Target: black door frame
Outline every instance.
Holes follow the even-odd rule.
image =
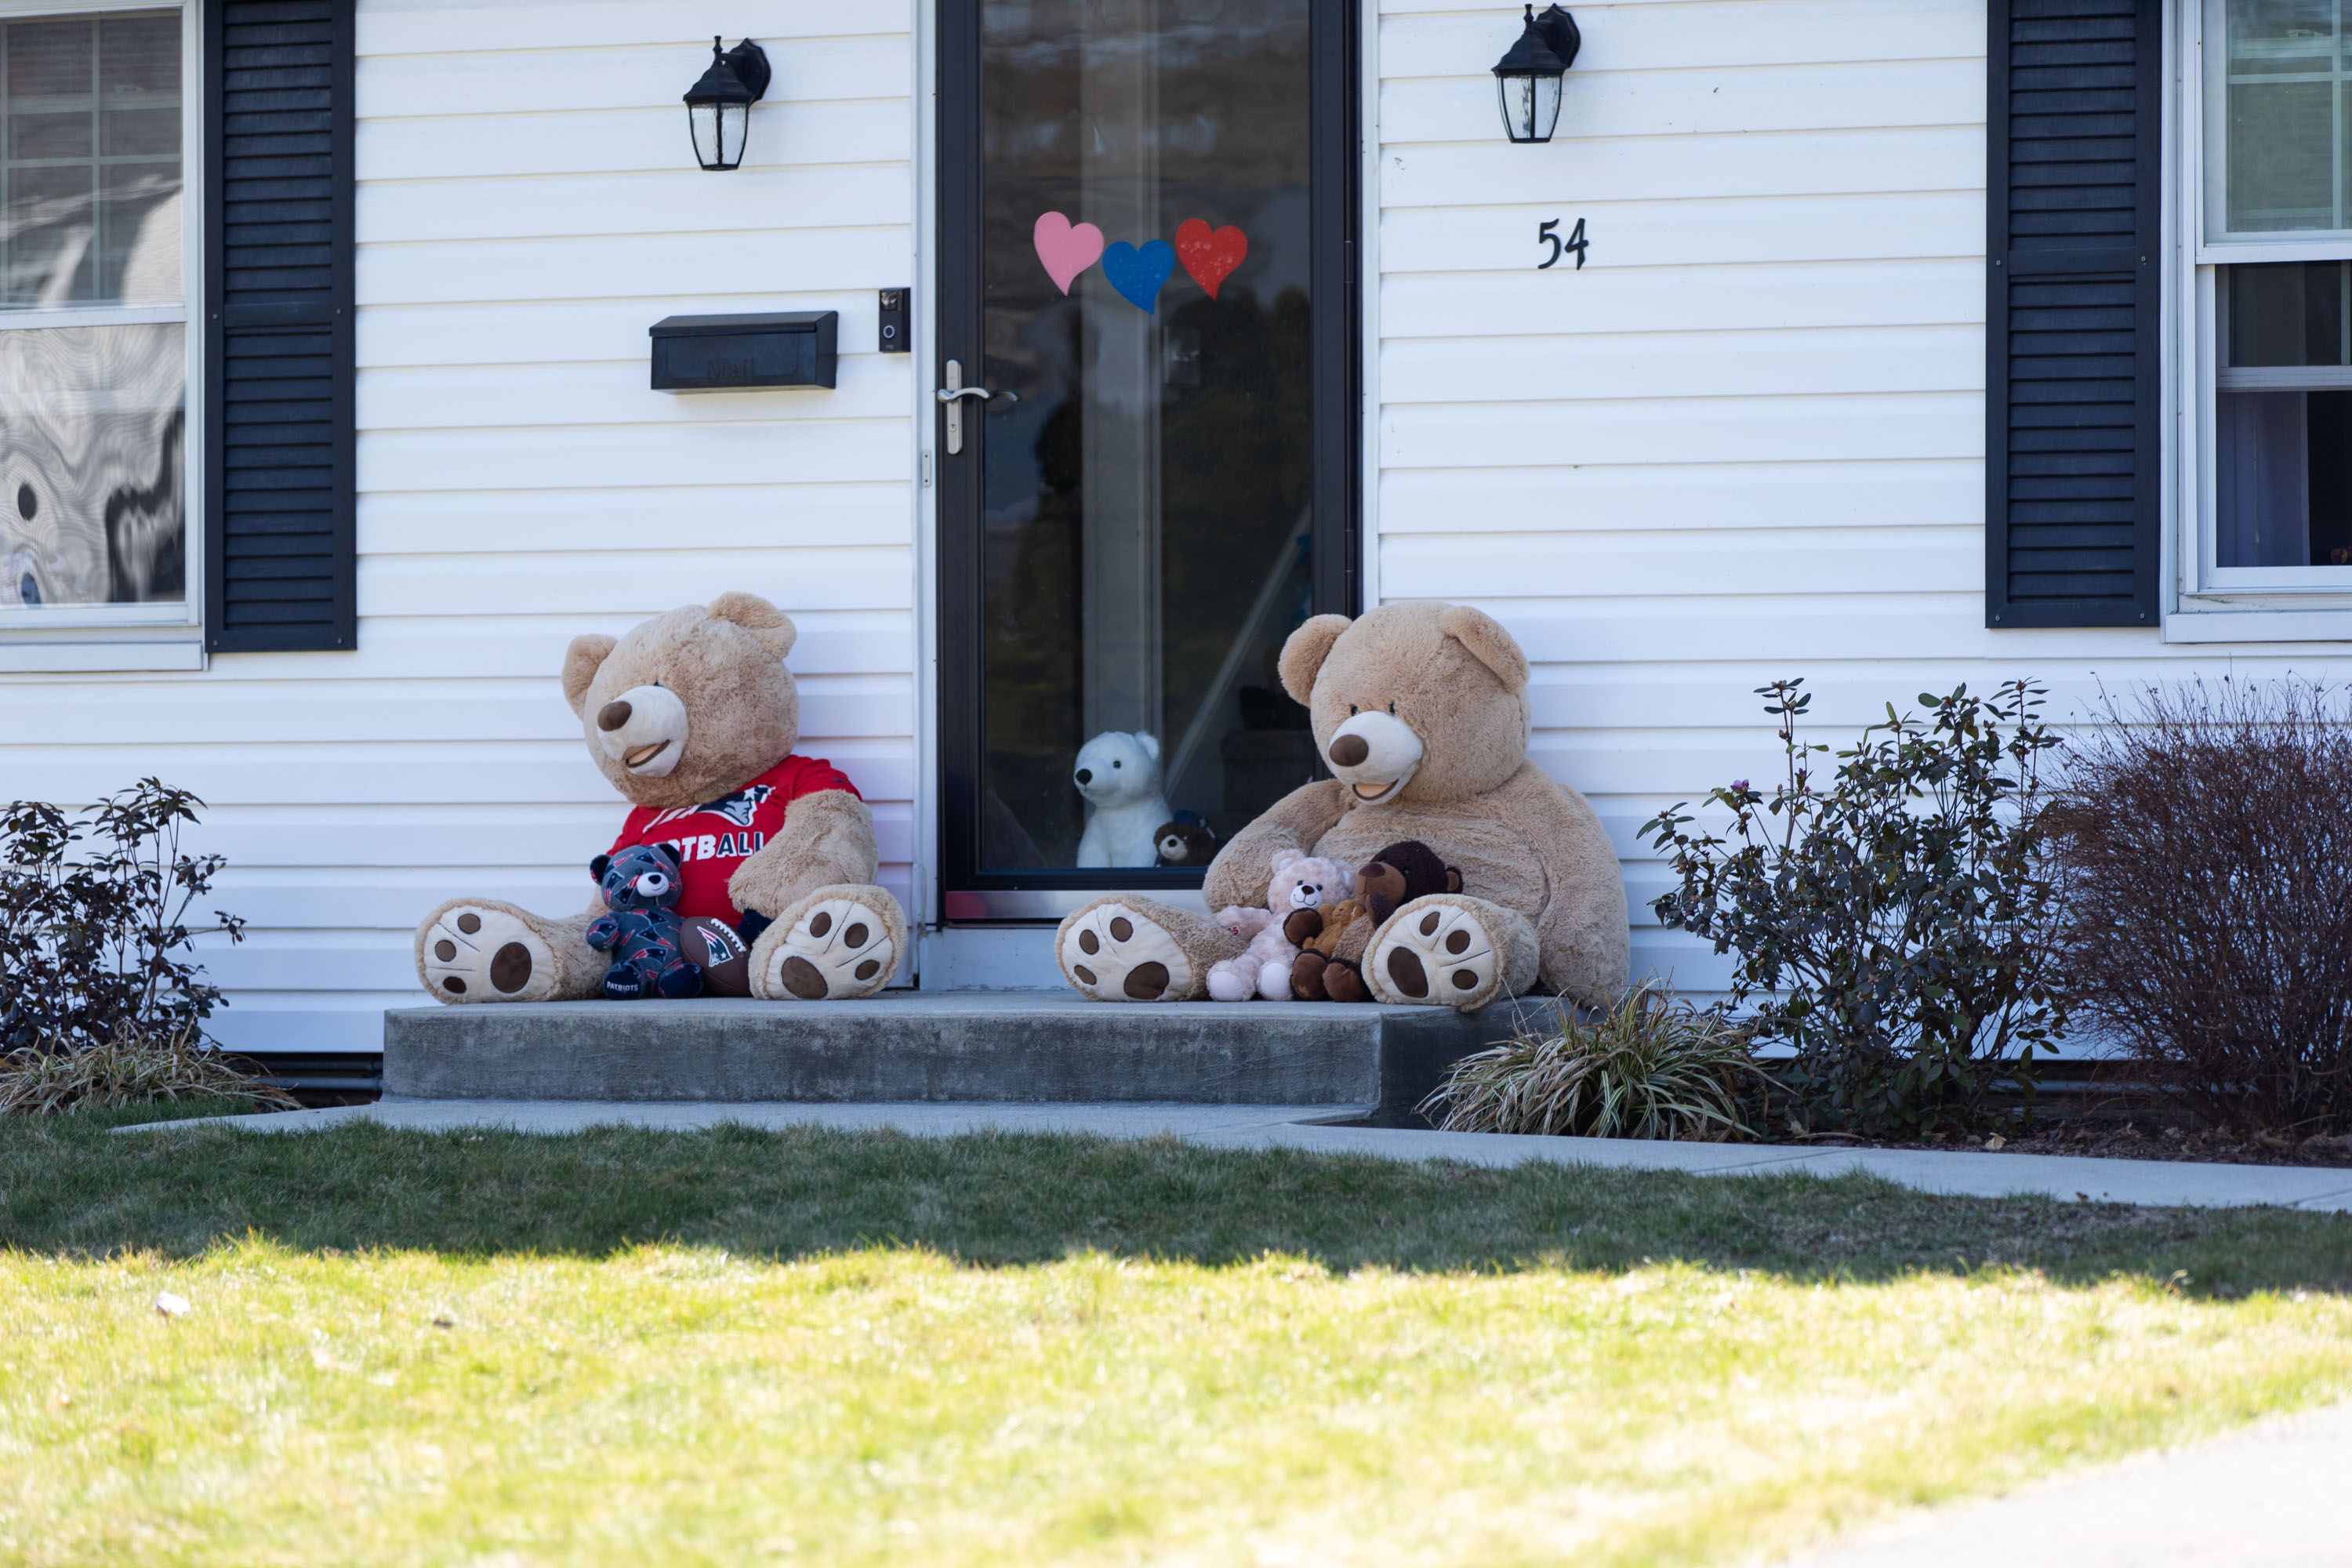
[[[1310,394],[1313,405],[1311,601],[1315,613],[1355,614],[1360,596],[1361,400],[1360,9],[1358,0],[1310,0]],[[981,610],[979,455],[985,442],[979,408],[967,403],[965,452],[946,454],[941,411],[933,413],[938,490],[939,852],[942,895],[968,892],[1174,891],[1200,887],[1204,871],[1188,867],[982,871],[977,864],[984,694],[980,654]],[[962,362],[967,384],[982,384],[982,292],[978,244],[982,167],[980,0],[937,0],[937,338],[929,384],[937,386],[948,359]]]

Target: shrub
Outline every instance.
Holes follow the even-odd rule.
[[[1659,988],[1645,983],[1605,1014],[1587,1019],[1563,1000],[1545,1024],[1519,1028],[1511,1039],[1460,1061],[1419,1109],[1445,1131],[1710,1141],[1755,1135],[1740,1116],[1744,1098],[1760,1083],[1745,1031],[1718,1014],[1669,1000]]]
[[[11,1080],[9,1099],[53,1100],[47,1090],[24,1088],[28,1073],[46,1082],[130,1083],[173,1081],[187,1077],[191,1054],[208,1050],[203,1026],[224,999],[194,960],[194,942],[207,934],[241,940],[242,921],[217,910],[211,924],[191,923],[224,861],[184,853],[180,835],[203,802],[151,777],[77,816],[42,803],[16,802],[0,816],[0,1064]]]
[[[1792,1047],[1793,1060],[1774,1068],[1798,1129],[1907,1135],[1974,1129],[1986,1120],[1988,1095],[2005,1079],[2031,1090],[2033,1050],[2053,1049],[2065,1016],[2051,973],[2058,902],[2041,823],[2043,754],[2061,742],[2041,719],[2042,689],[2013,681],[1986,699],[1960,688],[1945,696],[1919,695],[1926,718],[1886,710],[1822,779],[1816,775],[1830,747],[1797,736],[1811,699],[1796,679],[1758,689],[1779,724],[1786,771],[1769,796],[1741,779],[1709,795],[1731,816],[1727,837],[1704,830],[1680,803],[1643,826],[1642,836],[1666,853],[1679,884],[1653,905],[1664,926],[1690,931],[1738,957],[1730,989],[1735,1006],[1754,1001],[1754,1037]]]
[[[2212,1123],[2247,1131],[2309,1134],[2352,1131],[2352,705],[2341,691],[2294,680],[2268,684],[2229,679],[2108,702],[2110,724],[2080,739],[2065,774],[2057,837],[2070,914],[2064,931],[2064,975],[2086,1017],[2156,1073],[2151,1076]]]

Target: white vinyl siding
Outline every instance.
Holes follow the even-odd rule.
[[[765,593],[796,616],[807,751],[844,764],[875,804],[887,883],[909,898],[918,778],[918,531],[932,515],[916,475],[930,365],[874,353],[876,289],[929,282],[916,252],[916,5],[748,0],[707,16],[658,0],[360,1],[359,651],[219,657],[201,674],[0,676],[0,795],[82,800],[154,772],[214,801],[203,843],[232,858],[221,901],[253,919],[253,940],[214,962],[236,996],[222,1032],[247,1047],[372,1048],[383,1006],[420,1005],[408,951],[413,922],[450,892],[489,892],[550,911],[577,908],[623,806],[589,762],[554,682],[565,641],[733,587]],[[1488,68],[1516,36],[1516,5],[1367,0],[1370,47],[1367,555],[1370,595],[1457,597],[1496,613],[1536,660],[1537,756],[1596,802],[1626,863],[1640,965],[1700,992],[1721,983],[1724,962],[1649,921],[1664,877],[1634,832],[1659,806],[1777,763],[1753,688],[1783,674],[1807,677],[1825,740],[1923,690],[2038,675],[2066,717],[2147,679],[2203,674],[2352,676],[2346,644],[2168,647],[2155,631],[1989,631],[1983,625],[1984,6],[1981,0],[1631,0],[1574,6],[1585,38],[1552,144],[1506,144]],[[646,326],[671,312],[821,308],[843,311],[839,389],[677,397],[646,390]],[[777,70],[740,173],[696,171],[678,99],[708,55],[710,26],[764,44]],[[1537,272],[1538,223],[1585,219],[1589,264]],[[1025,975],[1053,983],[1042,937]]]
[[[218,1029],[235,1046],[309,1050],[376,1048],[383,1007],[421,1005],[409,945],[415,923],[444,897],[488,893],[556,914],[587,905],[587,858],[608,845],[626,807],[589,760],[555,679],[567,641],[735,588],[766,595],[796,618],[804,751],[844,766],[875,807],[886,885],[909,902],[915,789],[915,365],[875,352],[877,289],[915,281],[911,0],[741,0],[708,17],[661,0],[361,0],[358,20],[358,652],[216,656],[201,674],[0,678],[7,747],[0,795],[83,801],[152,772],[211,801],[199,845],[230,858],[217,901],[250,920],[248,941],[209,960],[234,999]],[[673,312],[837,309],[842,311],[840,388],[679,396],[648,390],[646,327]],[[776,71],[740,172],[707,174],[694,166],[680,96],[708,61],[710,25],[763,44]]]
[[[2031,674],[2051,686],[2053,716],[2090,716],[2108,690],[2193,675],[2352,674],[2345,645],[2261,645],[2228,661],[2144,631],[1989,631],[1983,624],[1986,7],[1981,0],[1637,0],[1574,5],[1584,40],[1551,144],[1507,145],[1486,73],[1518,26],[1506,7],[1428,0],[1377,0],[1378,84],[1371,573],[1385,595],[1466,598],[1500,616],[1535,659],[1536,755],[1595,802],[1626,864],[1637,964],[1702,994],[1724,983],[1728,962],[1655,925],[1647,910],[1668,876],[1635,835],[1658,807],[1744,775],[1763,785],[1778,773],[1777,743],[1752,689],[1784,674],[1807,679],[1814,738],[1843,742],[1893,700]],[[1587,223],[1588,265],[1538,271],[1539,222]]]

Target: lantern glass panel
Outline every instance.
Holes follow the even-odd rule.
[[[707,170],[730,170],[739,167],[744,150],[749,117],[747,104],[723,101],[690,103],[688,107],[697,162]]]
[[[1562,79],[1559,76],[1511,76],[1496,77],[1500,109],[1509,140],[1515,142],[1544,142],[1551,139],[1561,104]]]

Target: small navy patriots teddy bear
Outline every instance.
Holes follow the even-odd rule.
[[[584,936],[592,948],[614,953],[614,962],[602,981],[604,996],[623,1001],[653,995],[679,999],[699,995],[704,988],[704,969],[683,956],[680,946],[685,926],[673,907],[680,896],[680,860],[668,845],[635,845],[611,856],[599,855],[589,865],[608,910],[590,925]]]

